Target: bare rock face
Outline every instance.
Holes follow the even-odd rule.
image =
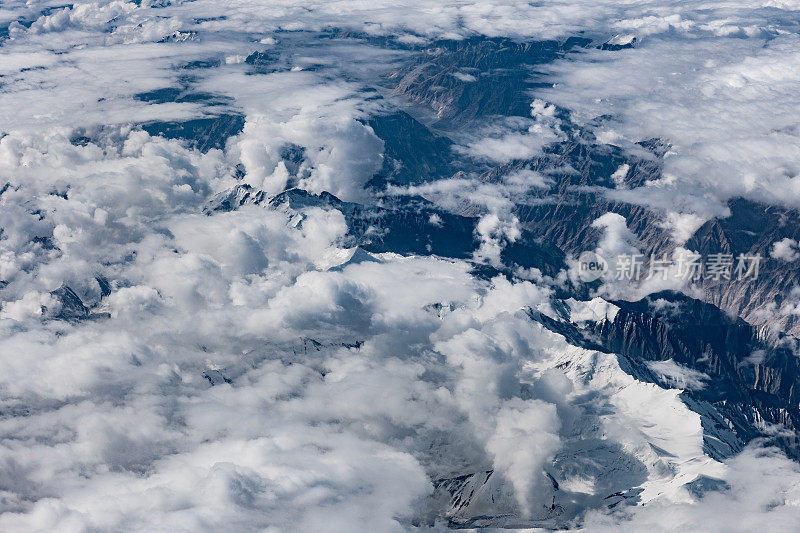
[[[387,78],[394,86],[395,94],[403,97],[416,104],[430,108],[438,120],[448,123],[460,123],[491,115],[507,115],[528,116],[530,108],[530,99],[526,93],[537,82],[530,80],[537,64],[549,63],[575,47],[586,45],[589,41],[585,39],[573,38],[561,43],[555,41],[519,42],[507,39],[488,39],[476,37],[462,41],[439,41],[406,65],[390,73]]]
[[[740,254],[759,255],[764,258],[757,282],[734,281],[705,285],[706,300],[729,312],[741,316],[750,323],[766,327],[767,333],[773,336],[780,331],[795,335],[800,334],[800,325],[797,314],[780,311],[786,299],[791,296],[792,289],[800,285],[800,264],[796,261],[787,261],[771,257],[773,244],[787,238],[797,241],[800,237],[800,212],[757,203],[738,198],[728,203],[731,213],[729,217],[710,221],[701,227],[686,245],[706,254],[713,248],[736,256]]]
[[[89,308],[86,307],[80,297],[69,287],[65,285],[50,293],[60,304],[60,308],[53,318],[65,320],[77,320],[89,317]]]

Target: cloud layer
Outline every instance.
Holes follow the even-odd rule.
[[[793,4],[659,2],[288,2],[125,2],[117,0],[61,6],[52,2],[6,2],[0,15],[0,401],[0,529],[7,531],[404,531],[497,513],[531,525],[663,531],[713,518],[712,528],[749,528],[766,520],[775,531],[791,531],[798,518],[798,466],[773,451],[755,447],[723,465],[704,454],[702,421],[679,398],[679,388],[702,387],[704,378],[668,363],[654,369],[675,380],[675,390],[637,380],[622,368],[617,357],[576,346],[542,326],[536,317],[558,318],[554,293],[565,285],[527,272],[528,281],[475,272],[473,262],[352,250],[344,213],[323,204],[293,208],[254,206],[203,213],[211,197],[243,183],[272,196],[291,186],[368,204],[381,201],[367,185],[385,162],[385,146],[367,120],[389,105],[379,93],[381,72],[425,42],[479,35],[561,40],[578,33],[637,46],[616,52],[591,48],[546,68],[554,87],[537,95],[572,110],[585,123],[603,114],[596,135],[630,149],[632,141],[659,136],[671,144],[662,181],[612,194],[670,212],[677,234],[724,210],[723,201],[736,195],[797,206],[797,43]],[[549,177],[526,168],[487,184],[470,175],[392,190],[394,196],[426,195],[447,208],[469,202],[480,207],[474,261],[500,268],[500,250],[522,236],[512,199],[549,184]],[[490,121],[466,135],[453,153],[490,165],[536,156],[562,135],[555,106],[531,95],[532,117]],[[597,222],[603,252],[623,253],[637,246],[622,217],[608,213]],[[470,504],[458,509],[441,486],[489,472],[494,477]],[[198,144],[151,134],[158,128],[185,133],[189,123],[219,143]],[[353,40],[330,39],[334,27],[392,40],[382,49],[361,34]],[[708,477],[727,490],[700,496],[687,484]],[[797,241],[774,244],[773,257],[796,261]],[[219,117],[240,117],[242,130],[224,131]],[[606,509],[608,497],[647,505]],[[623,185],[628,169],[619,168],[615,180]]]

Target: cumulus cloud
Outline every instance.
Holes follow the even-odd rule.
[[[500,254],[505,243],[508,242],[513,242],[520,237],[521,233],[518,220],[514,215],[509,216],[507,220],[503,220],[495,213],[490,213],[481,217],[476,227],[476,231],[481,243],[480,247],[475,253],[476,259],[488,262],[496,266],[500,266]]]
[[[793,262],[800,258],[800,253],[798,250],[799,243],[793,239],[787,238],[782,239],[782,240],[774,242],[770,251],[770,257],[788,262]]]
[[[598,249],[603,256],[610,258],[619,255],[625,254],[638,253],[636,236],[628,229],[625,217],[615,213],[606,213],[593,222],[592,226],[603,230],[602,236],[598,244]]]
[[[554,405],[538,401],[529,402],[515,401],[503,407],[497,416],[497,426],[487,445],[488,451],[494,455],[494,464],[509,480],[514,487],[520,507],[527,516],[531,513],[531,501],[536,495],[536,489],[541,488],[542,472],[561,445],[557,432],[561,425]]]
[[[778,27],[766,27],[747,38],[740,38],[738,31],[726,32],[706,26],[696,39],[676,39],[667,35],[645,39],[634,48],[613,54],[598,50],[586,50],[585,61],[562,61],[547,67],[557,81],[553,89],[542,90],[546,98],[571,109],[584,120],[606,114],[607,123],[629,142],[658,138],[670,143],[670,151],[665,155],[662,179],[647,182],[630,191],[615,193],[613,197],[704,219],[725,214],[725,201],[733,197],[744,197],[767,203],[797,207],[795,191],[798,183],[795,170],[800,154],[797,150],[796,79],[790,75],[797,60],[795,35]],[[683,234],[676,218],[677,233]]]
[[[626,257],[641,257],[637,236],[628,228],[626,218],[616,213],[609,212],[601,216],[592,223],[592,227],[600,230],[601,234],[597,247],[593,250],[584,250],[594,252],[606,262],[606,268],[603,274],[603,280],[609,283],[613,283],[614,278],[621,269],[626,268],[623,264]],[[570,266],[569,275],[574,284],[579,282],[579,271],[580,265],[577,258],[572,258],[569,262]],[[629,285],[641,270],[642,266],[637,266],[632,264],[632,268],[640,270],[632,270],[632,275],[621,280],[623,284]]]
[[[531,115],[534,120],[528,120],[518,117],[508,118],[486,127],[477,133],[479,139],[468,143],[466,147],[459,147],[460,151],[478,159],[484,159],[499,163],[507,163],[514,160],[527,160],[541,154],[544,146],[563,139],[563,135],[560,129],[560,120],[555,117],[555,106],[546,104],[543,100],[535,99],[531,105]]]
[[[669,254],[646,256],[641,252],[641,246],[636,236],[628,227],[626,218],[616,213],[610,212],[601,216],[592,223],[592,227],[601,231],[597,246],[590,251],[600,256],[606,264],[595,293],[606,298],[616,299],[637,300],[653,293],[666,290],[679,291],[696,298],[703,297],[698,285],[703,276],[707,276],[704,259],[699,253],[677,245]],[[568,274],[573,283],[581,283],[580,266],[579,258],[572,258],[568,260],[569,268]],[[731,273],[735,272],[736,264],[731,265]]]

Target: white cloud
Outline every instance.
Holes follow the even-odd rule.
[[[751,38],[727,37],[701,34],[691,40],[666,35],[642,40],[635,48],[616,53],[588,49],[581,60],[565,60],[546,67],[553,75],[556,87],[542,91],[549,100],[576,111],[575,116],[585,120],[601,115],[610,117],[601,128],[611,127],[629,142],[657,137],[670,143],[671,148],[664,160],[663,180],[650,182],[625,193],[615,193],[612,197],[697,216],[703,219],[724,214],[726,201],[736,195],[767,203],[796,207],[798,181],[795,169],[800,161],[797,139],[797,80],[789,74],[795,70],[798,59],[796,35],[776,28],[764,29],[775,33],[770,37],[759,33]]]
[[[475,76],[468,73],[460,72],[456,72],[452,74],[455,77],[460,81],[469,83],[477,81],[477,79]]]
[[[706,385],[706,381],[710,379],[708,375],[691,369],[677,363],[671,359],[663,361],[647,361],[647,367],[656,374],[669,385],[684,389],[695,390],[703,389]]]
[[[737,1],[721,6],[665,3],[634,5],[615,2],[353,2],[254,1],[170,3],[93,2],[42,13],[52,2],[4,3],[0,21],[12,23],[0,57],[0,186],[10,184],[0,197],[0,397],[5,415],[0,421],[0,530],[128,530],[403,531],[431,500],[432,480],[494,469],[512,497],[505,504],[521,516],[542,517],[553,500],[546,474],[571,454],[606,459],[644,477],[635,481],[651,504],[636,508],[623,527],[656,529],[666,516],[696,528],[703,517],[719,527],[797,524],[797,466],[771,454],[748,451],[724,468],[703,454],[701,423],[671,391],[638,381],[621,370],[616,356],[583,350],[541,327],[527,310],[548,310],[552,291],[535,283],[474,277],[467,262],[383,254],[375,261],[344,263],[346,223],[340,212],[310,207],[292,219],[279,210],[251,206],[228,213],[199,214],[210,196],[235,185],[234,164],[244,164],[244,182],[276,194],[293,181],[312,192],[329,191],[345,199],[368,200],[363,185],[382,164],[383,144],[363,121],[377,105],[359,83],[403,54],[360,45],[328,52],[315,41],[304,56],[251,75],[244,60],[255,49],[277,49],[274,31],[346,27],[378,36],[402,31],[402,43],[478,34],[559,39],[585,29],[588,35],[636,34],[638,47],[617,55],[586,51],[553,69],[559,83],[552,100],[566,102],[588,115],[616,113],[609,141],[658,134],[674,144],[661,182],[623,193],[655,202],[670,214],[678,242],[719,202],[735,193],[780,203],[793,202],[796,125],[793,22],[776,22],[775,10]],[[502,245],[520,237],[513,201],[548,182],[539,172],[523,168],[486,184],[469,175],[392,192],[427,195],[444,207],[467,201],[481,210],[478,258],[497,262]],[[530,118],[492,122],[464,143],[464,152],[496,162],[536,156],[545,144],[562,137],[555,107],[534,98]],[[245,128],[222,149],[204,152],[130,128],[132,123],[196,119],[221,110],[245,114]],[[186,83],[217,96],[222,104],[141,102],[135,95]],[[609,213],[597,221],[603,253],[634,251],[637,245],[623,218]],[[689,505],[682,482],[723,469],[733,490]],[[55,319],[61,303],[51,292],[66,283],[98,314],[81,322]],[[582,472],[579,497],[603,507],[605,472]],[[602,450],[575,450],[574,428],[586,428]],[[303,160],[291,171],[280,154],[289,144],[303,149]],[[618,518],[595,516],[587,527],[617,525]],[[197,60],[219,65],[190,71],[177,68]],[[581,398],[596,398],[605,413],[599,417]],[[86,133],[91,143],[70,143],[77,133]]]
[[[798,247],[800,244],[794,240],[789,238],[785,238],[781,240],[774,242],[770,251],[770,256],[775,259],[779,259],[788,262],[792,262],[800,259],[800,251],[798,251]]]
[[[624,254],[638,253],[637,244],[637,239],[634,233],[628,229],[625,217],[616,213],[606,213],[592,223],[592,226],[603,230],[603,235],[598,243],[598,249],[601,256],[610,258]]]
[[[543,100],[536,99],[531,104],[531,115],[534,120],[529,120],[518,117],[510,117],[486,126],[477,132],[478,139],[468,143],[466,147],[456,147],[459,151],[476,158],[488,160],[498,163],[507,163],[514,160],[527,160],[541,154],[543,147],[564,138],[560,128],[560,120],[554,117],[556,107],[546,104]]]
[[[524,402],[519,399],[505,404],[497,416],[498,421],[494,434],[488,441],[487,448],[494,456],[494,464],[509,480],[515,489],[518,501],[524,514],[529,516],[532,510],[531,501],[537,497],[536,489],[541,487],[542,472],[559,448],[561,443],[557,433],[560,423],[555,406],[539,401]]]
[[[624,181],[627,176],[630,169],[630,165],[624,164],[619,166],[616,171],[612,173],[611,177],[615,184],[619,188],[623,188],[626,186]],[[604,140],[600,142],[605,142]]]
[[[640,507],[627,513],[628,520],[620,521],[594,512],[585,526],[586,531],[647,531],[664,532],[679,529],[702,529],[708,531],[750,531],[768,526],[773,531],[789,532],[795,529],[798,510],[798,491],[797,476],[800,472],[796,463],[769,449],[750,448],[729,462],[724,480],[730,487],[729,491],[707,493],[698,501],[673,504],[659,504]]]

